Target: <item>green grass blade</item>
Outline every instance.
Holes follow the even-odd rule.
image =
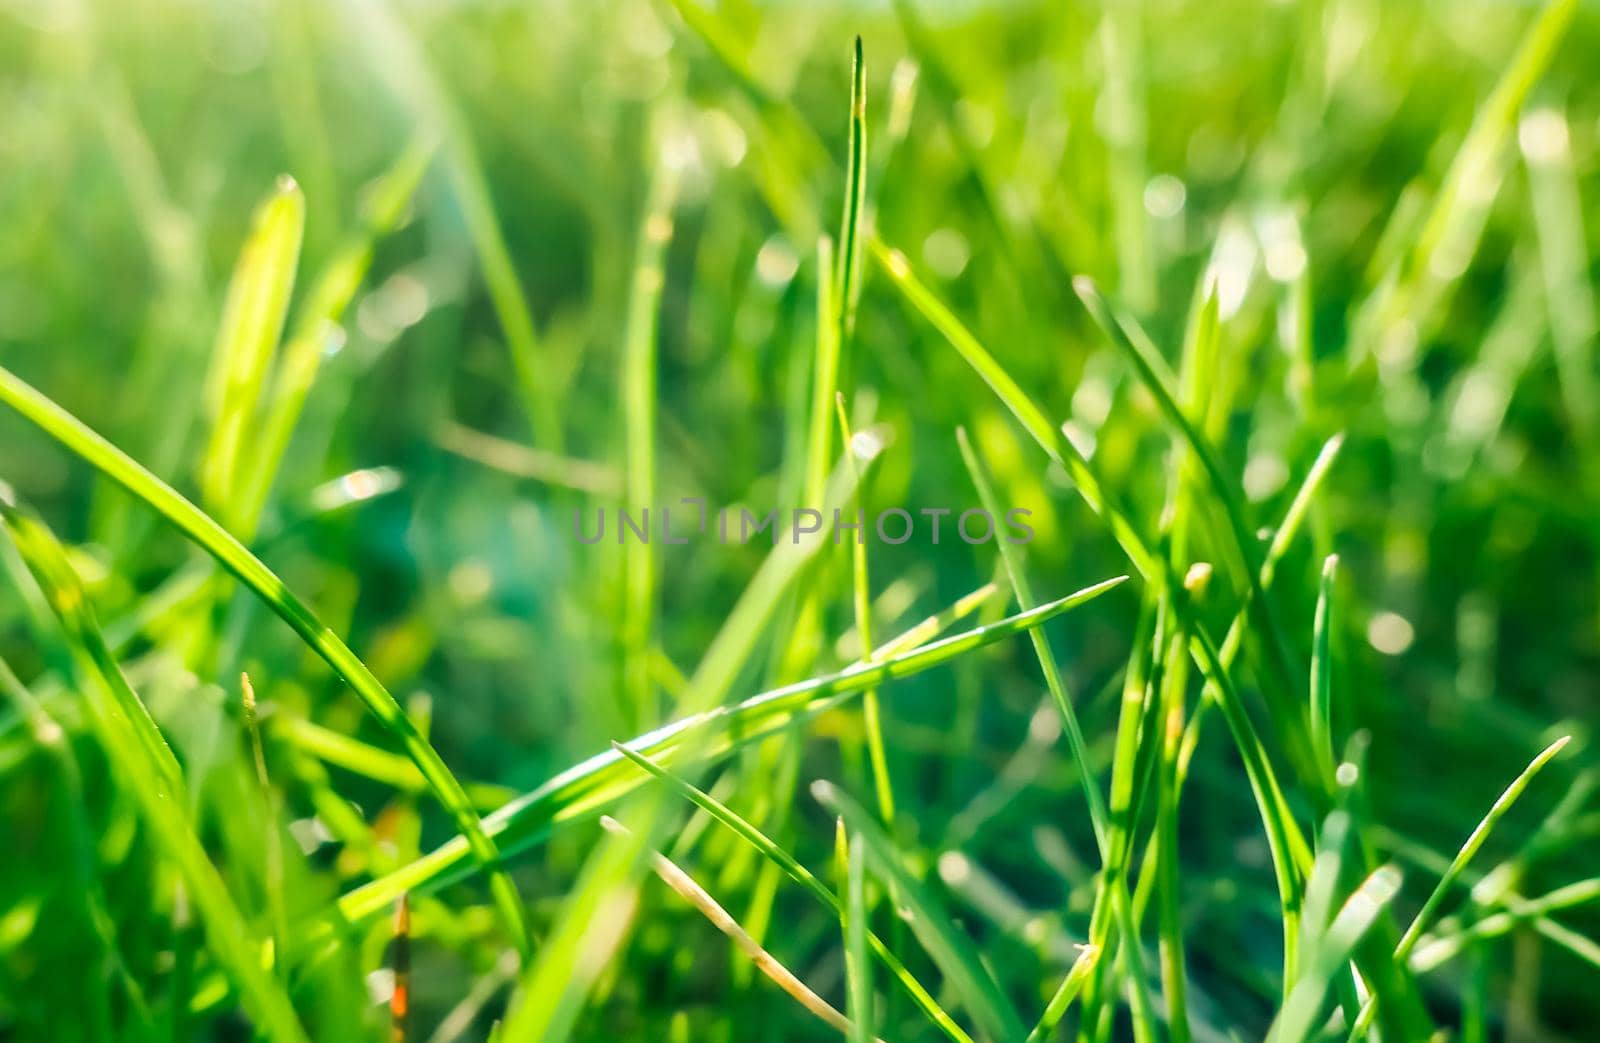
[[[911,928],[944,974],[951,988],[961,995],[972,1016],[990,1038],[997,1041],[1021,1039],[1025,1033],[1015,1013],[990,974],[975,957],[970,941],[961,937],[953,924],[904,864],[901,853],[859,804],[830,783],[820,780],[813,784],[812,793],[827,810],[843,818],[848,829],[863,842],[868,856],[878,874],[894,887],[898,899],[906,908]]]
[[[1036,629],[1029,634],[1050,694],[1060,713],[1102,859],[1106,858],[1109,818],[1104,797],[1089,767],[1087,744],[1056,658],[1044,633]],[[964,428],[957,428],[957,439],[962,458],[984,508],[993,517],[998,518],[1004,515],[990,475],[975,451]],[[1026,610],[1037,604],[1026,576],[1021,550],[1007,539],[997,540],[1003,562],[1019,608]]]
[[[408,793],[421,793],[428,790],[428,782],[414,763],[404,756],[375,747],[343,733],[324,727],[306,719],[281,713],[271,718],[271,728],[275,737],[328,764]],[[513,789],[493,784],[464,782],[463,786],[475,806],[484,811],[502,806],[517,795]]]
[[[1099,481],[1082,455],[967,328],[915,275],[905,255],[878,242],[872,244],[872,256],[904,297],[958,352],[1048,455],[1068,472],[1079,494],[1094,512],[1103,516],[1134,567],[1143,576],[1148,578],[1157,573],[1157,561],[1126,515],[1109,503]]]
[[[276,613],[351,687],[387,733],[397,740],[419,770],[482,866],[489,871],[491,888],[509,936],[520,949],[529,944],[519,898],[465,791],[431,745],[424,740],[398,703],[365,664],[295,596],[271,570],[215,521],[165,483],[35,389],[0,366],[0,400],[160,514],[243,583]]]
[[[1542,750],[1499,796],[1465,841],[1402,936],[1395,951],[1395,959],[1403,963],[1408,960],[1412,951],[1441,905],[1500,819],[1509,811],[1539,771],[1567,745],[1571,737],[1563,736]],[[1364,1036],[1375,1015],[1376,1001],[1375,997],[1368,1000],[1351,1032],[1351,1041]]]
[[[344,315],[370,269],[378,240],[397,227],[433,158],[435,148],[429,139],[415,137],[392,165],[369,190],[361,227],[351,233],[338,245],[309,288],[281,354],[259,429],[254,435],[250,467],[240,478],[238,525],[235,531],[248,540],[253,534],[331,339],[340,336]]]
[[[913,675],[1042,623],[1109,590],[1126,579],[1119,577],[988,625],[957,634],[891,658],[855,665],[838,673],[810,679],[757,695],[734,706],[693,714],[629,741],[631,749],[670,762],[691,750],[696,758],[711,758],[785,728],[796,721],[842,704],[855,694],[894,678]],[[590,814],[638,787],[639,779],[618,753],[608,750],[568,768],[525,796],[485,818],[484,825],[510,855],[526,849],[545,837],[556,824]],[[400,892],[426,890],[459,877],[470,850],[458,836],[412,864],[346,894],[339,902],[339,911],[349,921],[360,922],[389,908]]]
[[[1264,644],[1279,687],[1264,684],[1277,722],[1292,750],[1303,750],[1306,741],[1298,726],[1300,716],[1292,711],[1286,698],[1298,674],[1290,660],[1287,641],[1276,616],[1269,607],[1260,577],[1261,563],[1256,541],[1248,527],[1241,497],[1206,440],[1179,404],[1172,389],[1174,381],[1163,360],[1131,317],[1115,312],[1090,279],[1079,277],[1073,280],[1074,289],[1090,314],[1114,346],[1130,361],[1141,381],[1206,474],[1223,511],[1232,540],[1236,578],[1245,589],[1246,607],[1251,621]]]
[[[884,824],[892,830],[895,814],[893,788],[882,731],[880,708],[876,689],[868,689],[863,696],[863,722],[878,811]],[[865,532],[859,532],[851,542],[853,609],[857,635],[868,662],[874,658],[870,580]],[[841,439],[849,466],[857,467],[855,444],[841,392],[836,398],[836,410]],[[857,494],[853,504],[862,511],[861,480],[858,472],[856,479]]]
[[[648,757],[620,743],[614,743],[613,748],[624,757],[703,810],[780,868],[791,879],[837,915],[841,910],[840,902],[833,892],[790,854],[761,832],[758,828],[720,801],[674,774]],[[869,930],[866,939],[874,952],[923,1013],[955,1043],[972,1043],[967,1035],[879,938]]]
[[[860,835],[848,844],[846,859],[847,873],[845,883],[846,899],[842,915],[847,986],[847,1011],[850,1023],[849,1040],[853,1043],[870,1043],[875,1038],[871,967],[867,962],[866,950],[865,845]]]
[[[1355,947],[1375,924],[1400,888],[1400,873],[1392,866],[1382,866],[1371,874],[1349,898],[1311,951],[1302,974],[1288,996],[1284,1006],[1267,1038],[1272,1043],[1300,1043],[1313,1037],[1331,985],[1347,964]]]
[[[854,41],[846,180],[846,193],[840,233],[834,298],[838,312],[839,342],[846,345],[853,332],[860,294],[862,262],[861,235],[864,218],[867,161],[865,72],[862,43],[859,34]]]
[[[1396,951],[1397,959],[1406,959],[1442,903],[1498,822],[1508,812],[1542,768],[1553,759],[1570,740],[1571,736],[1563,736],[1542,750],[1499,796],[1468,837],[1402,936]]]
[[[94,729],[124,791],[131,796],[161,850],[173,861],[203,922],[209,947],[237,988],[246,1007],[267,1039],[289,1043],[306,1039],[290,998],[264,964],[265,944],[241,913],[207,855],[187,811],[189,804],[178,766],[144,704],[128,684],[106,646],[85,595],[59,543],[42,523],[9,504],[2,504],[4,525],[42,589],[64,632],[69,672],[86,702]]]
[[[665,280],[664,257],[673,232],[672,210],[676,194],[677,173],[668,156],[660,156],[650,186],[636,243],[633,275],[625,322],[621,384],[625,453],[625,503],[634,518],[643,517],[647,526],[656,496],[658,327],[662,292]],[[623,544],[624,599],[620,631],[625,718],[638,728],[656,721],[649,662],[657,591],[658,557],[657,544],[632,539]]]
[[[1084,987],[1097,965],[1101,951],[1093,945],[1083,945],[1079,955],[1047,1004],[1039,1022],[1026,1036],[1026,1043],[1042,1043],[1051,1038],[1054,1030]]]
[[[213,426],[200,468],[201,499],[208,509],[232,523],[239,507],[235,497],[240,479],[238,472],[246,452],[245,435],[254,426],[258,405],[288,312],[304,229],[305,200],[296,182],[285,175],[255,213],[252,225],[233,272],[207,380],[207,400]]]
[[[1118,834],[1098,784],[1089,767],[1087,744],[1056,658],[1044,633],[1036,629],[1029,635],[1052,699],[1061,715],[1099,849],[1104,872],[1105,896],[1111,903],[1113,917],[1125,940],[1136,1023],[1142,1026],[1152,1026],[1156,1020],[1138,949],[1138,932],[1131,913],[1131,904],[1127,892],[1127,857],[1117,858],[1112,837]],[[1004,516],[991,478],[963,429],[958,428],[957,438],[961,456],[985,510],[995,519]],[[1000,552],[1019,607],[1029,609],[1036,602],[1017,546],[1004,539],[998,541]],[[1119,727],[1118,746],[1134,738],[1134,728],[1125,733]],[[1096,949],[1106,944],[1104,936],[1090,939]],[[1046,1030],[1053,1026],[1041,1020]]]
[[[1329,782],[1333,776],[1335,756],[1331,725],[1331,622],[1332,598],[1338,563],[1338,555],[1329,555],[1324,561],[1314,619],[1311,666],[1309,734],[1315,756]]]

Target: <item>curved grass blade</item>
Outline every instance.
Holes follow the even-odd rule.
[[[42,523],[8,503],[0,502],[0,518],[41,588],[64,633],[67,668],[76,688],[82,693],[97,739],[162,851],[172,860],[201,916],[210,950],[239,991],[244,1005],[268,1039],[290,1043],[306,1040],[289,995],[263,964],[266,947],[235,904],[223,880],[208,858],[187,810],[189,803],[177,762],[144,705],[122,675],[101,634],[86,597],[58,541]]]
[[[762,693],[735,705],[693,714],[628,741],[630,749],[669,761],[690,751],[695,759],[711,759],[839,705],[860,692],[891,679],[913,675],[1037,625],[1090,600],[1125,581],[1120,576],[1005,619],[936,641],[895,657],[854,665],[838,673],[814,678]],[[622,755],[609,750],[578,763],[483,820],[484,827],[508,854],[516,854],[545,838],[554,826],[592,813],[637,788],[640,780],[625,764]],[[347,920],[358,923],[388,908],[400,891],[425,891],[461,877],[469,851],[465,839],[458,836],[406,867],[345,894],[339,901],[339,911]]]
[[[36,389],[0,366],[0,400],[167,519],[260,598],[351,687],[383,728],[401,744],[468,845],[474,858],[490,873],[490,886],[502,920],[514,944],[524,952],[529,944],[519,896],[499,860],[499,853],[483,827],[462,786],[392,696],[365,664],[293,594],[275,574],[239,541],[188,500]]]
[[[321,726],[307,719],[280,713],[271,720],[271,727],[275,736],[297,749],[326,763],[405,792],[420,793],[428,789],[428,782],[412,761],[405,757],[371,745],[341,732]],[[463,787],[475,806],[483,810],[492,810],[515,798],[516,790],[494,784],[465,781]]]
[[[1395,950],[1395,961],[1403,963],[1408,960],[1412,951],[1446,897],[1500,819],[1508,812],[1540,770],[1566,746],[1572,736],[1563,736],[1542,750],[1499,796],[1465,841],[1402,936]],[[1377,996],[1367,1001],[1350,1034],[1350,1040],[1359,1039],[1365,1034],[1375,1015]]]
[[[842,910],[837,896],[799,862],[747,820],[718,800],[669,771],[650,758],[620,743],[613,743],[614,750],[703,810],[780,868],[783,872],[837,915]],[[884,943],[870,929],[866,934],[867,943],[924,1014],[955,1043],[971,1043],[971,1039],[939,1005]]]
[[[861,806],[831,783],[820,779],[812,785],[813,795],[826,809],[841,817],[850,831],[864,843],[867,855],[879,875],[894,886],[898,901],[906,907],[911,928],[945,976],[949,985],[961,995],[973,1018],[990,1038],[997,1041],[1022,1039],[1026,1032],[994,979],[974,956],[970,941],[963,939],[917,878],[903,864],[900,852]]]

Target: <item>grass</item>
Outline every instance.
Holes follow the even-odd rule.
[[[1592,5],[1409,2],[771,5],[697,0],[605,0],[592,4],[16,5],[0,14],[0,214],[0,829],[0,1039],[913,1040],[1139,1043],[1584,1039],[1600,1014],[1594,677],[1600,676],[1600,404],[1595,346],[1600,127]],[[782,520],[747,542],[720,533],[775,509]],[[899,508],[915,534],[896,543],[874,521]],[[620,540],[622,511],[654,536]]]

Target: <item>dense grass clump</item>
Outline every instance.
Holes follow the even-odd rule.
[[[1599,1020],[1600,386],[1595,289],[1600,221],[1600,20],[1591,4],[1469,2],[760,4],[748,1],[77,3],[0,7],[0,832],[0,1040],[144,1039],[1225,1041],[1590,1039]]]

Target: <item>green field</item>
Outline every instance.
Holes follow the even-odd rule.
[[[1217,0],[762,2],[755,0],[0,0],[0,1040],[995,1041],[1592,1041],[1600,1016],[1600,362],[1600,6],[1574,0]]]

